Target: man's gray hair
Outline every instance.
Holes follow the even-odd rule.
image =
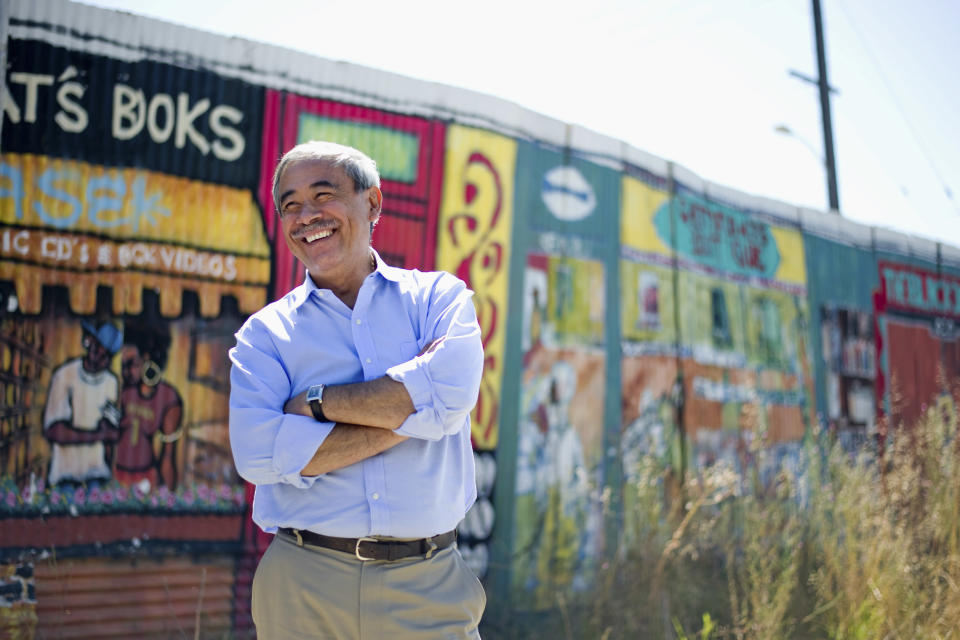
[[[354,183],[355,191],[359,193],[373,186],[380,187],[380,176],[375,161],[362,152],[352,147],[325,141],[309,141],[297,145],[284,154],[278,164],[273,177],[272,189],[275,208],[280,213],[279,179],[283,172],[290,164],[304,160],[326,160],[334,166],[341,167]]]

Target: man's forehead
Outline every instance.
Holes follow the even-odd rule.
[[[352,181],[343,168],[329,159],[308,157],[291,161],[284,169],[279,181],[281,191],[295,176],[298,182],[309,184],[319,181],[325,182],[337,187],[350,186]]]

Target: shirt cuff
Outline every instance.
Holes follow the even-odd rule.
[[[425,440],[435,441],[440,439],[444,435],[442,429],[438,427],[436,417],[432,409],[428,408],[418,411],[408,416],[401,425],[394,432],[399,435]]]
[[[386,375],[392,379],[403,384],[413,403],[416,412],[431,404],[432,399],[431,382],[426,369],[426,363],[419,356],[410,360],[387,369]]]
[[[335,426],[334,422],[320,422],[304,416],[288,414],[284,418],[275,440],[273,461],[275,469],[284,482],[298,488],[310,488],[320,476],[305,477],[299,473],[309,462]]]

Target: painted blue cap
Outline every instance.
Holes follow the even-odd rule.
[[[123,342],[123,332],[110,322],[105,322],[98,327],[92,322],[84,320],[81,324],[84,331],[91,335],[106,349],[112,354],[116,354],[122,346]]]

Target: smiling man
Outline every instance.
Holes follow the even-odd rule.
[[[273,192],[286,243],[307,269],[303,284],[249,318],[236,335],[237,343],[231,352],[230,440],[239,474],[256,486],[252,518],[264,531],[278,533],[266,552],[254,577],[252,611],[259,638],[476,638],[485,602],[484,590],[455,547],[455,529],[476,497],[469,414],[477,399],[484,358],[471,290],[449,273],[397,269],[384,263],[369,242],[381,214],[382,197],[376,163],[358,150],[327,142],[308,142],[293,148],[281,160],[274,175]]]

